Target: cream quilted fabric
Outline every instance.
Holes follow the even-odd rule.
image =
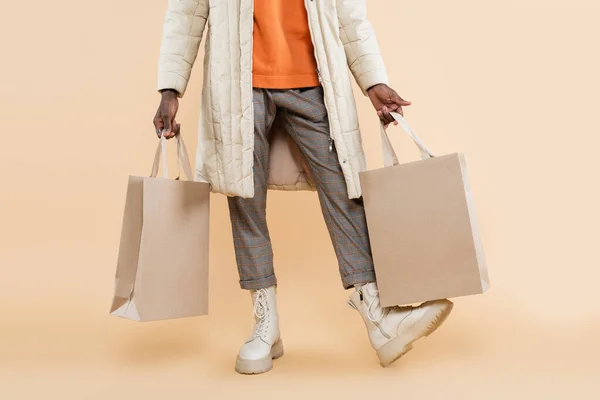
[[[180,97],[184,95],[205,28],[207,32],[205,44],[204,71],[195,180],[210,182],[213,192],[233,196],[252,197],[254,193],[252,164],[254,143],[252,93],[252,54],[253,0],[169,0],[164,24],[159,63],[158,90],[169,88],[177,90]],[[350,78],[353,74],[364,96],[367,88],[377,83],[388,83],[388,78],[373,29],[366,17],[366,0],[304,0],[328,112],[332,138],[346,179],[349,199],[362,196],[358,174],[366,169],[366,165]],[[279,172],[269,177],[269,188],[281,190],[315,190],[315,185],[301,153],[282,127],[275,124],[271,136],[271,169]]]

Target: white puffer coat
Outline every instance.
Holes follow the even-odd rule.
[[[164,24],[159,64],[158,89],[173,88],[183,97],[205,28],[208,27],[205,45],[204,71],[195,180],[210,182],[212,192],[247,198],[254,196],[253,171],[254,128],[253,121],[252,66],[253,0],[169,0]],[[365,97],[367,88],[378,83],[388,83],[388,78],[373,28],[366,18],[366,0],[304,0],[319,73],[330,125],[330,132],[345,178],[349,198],[361,197],[361,191],[358,174],[367,169],[350,78],[351,71]],[[270,173],[268,179],[268,188],[283,190],[317,190],[304,156],[280,123],[275,123],[270,134]]]

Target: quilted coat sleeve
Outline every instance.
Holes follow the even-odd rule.
[[[196,59],[208,16],[209,0],[168,0],[168,6],[164,21],[158,68],[158,90],[167,89],[175,89],[180,97],[184,95],[191,73],[192,67]]]
[[[371,24],[367,19],[367,11],[366,0],[336,0],[340,30],[339,34],[345,50],[348,65],[360,88],[365,96],[367,95],[366,89],[378,83],[382,83],[389,84],[387,73],[379,48],[374,29]]]

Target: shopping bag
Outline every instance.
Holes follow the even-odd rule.
[[[380,128],[385,167],[359,173],[377,283],[382,306],[404,305],[445,298],[449,298],[483,293],[489,288],[489,280],[464,155],[457,153],[434,157],[430,151],[414,133],[400,114],[392,113],[395,119],[420,150],[422,160],[399,164],[383,123]]]
[[[166,158],[166,139],[161,138],[156,152],[151,177],[130,176],[127,191],[115,280],[114,296],[109,314],[137,321],[149,321],[206,315],[208,311],[208,272],[210,183],[194,182],[187,150],[181,136],[176,135],[178,167],[182,167],[188,180],[169,179]],[[161,156],[164,178],[157,178]]]

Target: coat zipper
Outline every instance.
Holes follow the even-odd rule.
[[[330,153],[333,149],[333,138],[331,132],[331,127],[330,127],[329,146],[329,151]],[[316,68],[316,71],[318,75],[318,79],[321,84],[323,84],[323,81],[320,72],[319,68]]]
[[[316,48],[316,44],[314,40],[314,35],[311,24],[310,19],[310,12],[309,8],[307,4],[308,1],[314,2],[316,0],[306,0],[304,1],[307,14],[307,19],[309,29],[311,36],[311,40],[313,44],[313,48],[315,60],[317,64],[316,72],[317,72],[319,82],[323,85],[323,81],[318,64],[318,60]],[[332,133],[331,121],[329,119],[329,147],[328,149],[330,153],[333,149],[334,140]],[[327,113],[329,118],[329,109]]]

